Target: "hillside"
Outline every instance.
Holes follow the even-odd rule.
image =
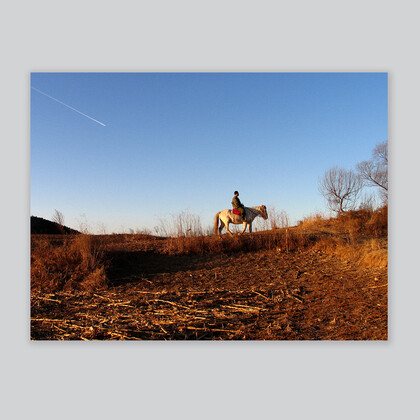
[[[388,340],[388,292],[386,211],[369,215],[358,212],[332,220],[307,220],[297,227],[231,237],[227,235],[194,237],[162,238],[145,235],[33,235],[31,243],[31,339],[39,340]]]
[[[51,221],[41,218],[42,217],[31,216],[31,234],[60,234],[62,233],[60,229],[57,224]],[[67,234],[77,234],[81,232],[79,232],[64,225],[64,232]]]

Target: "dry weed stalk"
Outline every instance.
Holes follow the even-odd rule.
[[[32,246],[31,259],[31,288],[34,290],[55,291],[62,290],[93,290],[106,286],[105,266],[103,245],[100,239],[90,235],[81,234],[76,236],[72,239],[67,238],[62,244],[54,244],[47,240],[39,241]]]

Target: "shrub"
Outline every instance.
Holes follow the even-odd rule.
[[[361,250],[360,262],[366,265],[385,267],[387,267],[388,263],[388,256],[387,247],[386,243],[383,243],[379,240],[375,239],[371,239],[371,240],[364,244]]]
[[[379,240],[377,239],[370,239],[370,240],[355,244],[348,244],[343,238],[330,236],[321,238],[314,246],[314,250],[319,250],[327,253],[336,255],[342,259],[360,264],[382,267],[387,267],[388,261],[387,243],[386,239]]]
[[[31,253],[31,289],[46,291],[75,290],[90,291],[101,288],[106,287],[105,265],[103,248],[100,240],[90,235],[78,235],[72,240],[68,239],[61,244],[55,245],[46,239],[33,243]]]
[[[253,233],[253,235],[246,234],[241,236],[240,235],[228,236],[227,234],[220,238],[214,235],[208,236],[208,235],[189,237],[184,236],[172,238],[167,238],[166,245],[162,252],[172,255],[177,254],[199,254],[229,252],[245,252],[254,251],[262,249],[279,249],[285,252],[292,252],[302,248],[306,247],[314,242],[314,237],[291,229],[277,229],[277,230]]]
[[[387,235],[388,229],[388,207],[387,205],[374,212],[371,216],[370,220],[367,222],[365,231],[369,235],[375,236],[376,237],[383,236]]]

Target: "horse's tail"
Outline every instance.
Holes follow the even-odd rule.
[[[218,212],[215,216],[214,231],[216,235],[218,233],[218,229],[219,215],[222,212]]]

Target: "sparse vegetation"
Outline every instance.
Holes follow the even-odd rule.
[[[173,234],[165,237],[142,233],[103,235],[74,234],[58,235],[32,235],[31,272],[31,334],[33,339],[107,339],[179,339],[328,340],[382,340],[387,338],[387,206],[374,210],[368,206],[356,210],[338,213],[334,218],[315,214],[290,227],[286,213],[272,213],[276,219],[267,230],[238,236],[204,234],[199,219],[185,212],[172,218],[172,223],[161,224],[163,232]]]
[[[45,291],[76,290],[90,291],[102,288],[106,286],[106,276],[105,272],[106,266],[103,245],[100,240],[94,236],[81,234],[70,238],[66,238],[56,241],[45,238],[32,238],[31,251],[31,289]]]
[[[106,287],[105,273],[110,251],[116,247],[120,249],[143,249],[142,245],[145,241],[158,253],[169,255],[210,254],[244,252],[275,249],[287,253],[312,248],[335,254],[365,264],[387,266],[387,205],[375,211],[365,209],[340,213],[336,217],[326,218],[318,213],[299,222],[297,226],[280,228],[275,223],[272,229],[247,235],[230,237],[225,234],[222,239],[214,235],[203,235],[199,219],[185,213],[173,218],[174,226],[165,225],[166,232],[173,231],[176,235],[163,238],[155,237],[149,234],[96,235],[85,235],[70,236],[60,241],[51,241],[47,237],[33,238],[31,259],[32,271],[32,287],[48,290],[91,290],[96,287]]]

